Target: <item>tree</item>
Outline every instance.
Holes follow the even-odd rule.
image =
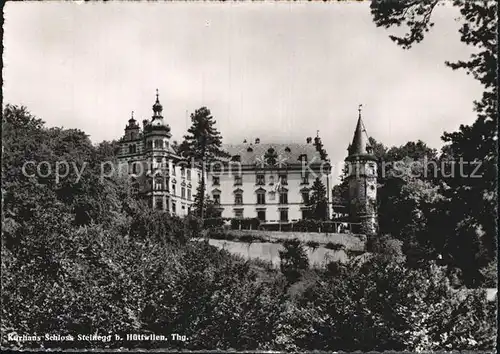
[[[284,249],[279,251],[280,263],[280,267],[281,271],[285,276],[288,280],[290,284],[295,282],[299,279],[301,275],[304,270],[308,269],[309,265],[309,260],[303,246],[299,240],[293,239],[295,240],[286,240],[283,244]]]
[[[317,151],[319,152],[321,160],[325,161],[328,159],[328,155],[325,149],[320,137],[319,136],[319,132],[318,130],[318,134],[314,139],[314,145]]]
[[[311,218],[317,220],[326,220],[327,216],[327,210],[328,206],[326,194],[326,189],[323,183],[318,176],[314,182],[310,192],[309,202],[308,206],[310,207],[311,211]]]
[[[191,114],[191,119],[192,125],[188,130],[188,134],[184,136],[184,140],[179,147],[179,153],[184,157],[201,164],[202,170],[201,190],[198,197],[200,216],[203,218],[205,192],[205,182],[206,164],[228,156],[221,148],[222,142],[222,138],[215,126],[216,122],[208,108],[202,107]]]
[[[473,235],[482,234],[480,242],[484,251],[482,257],[484,262],[494,262],[497,257],[496,231],[497,199],[497,167],[498,163],[497,136],[498,115],[497,98],[498,93],[497,82],[498,45],[497,38],[497,1],[461,1],[455,0],[452,4],[460,9],[462,25],[459,30],[461,42],[478,49],[471,56],[469,60],[453,62],[446,61],[446,65],[454,70],[463,69],[470,74],[485,87],[480,101],[474,101],[477,120],[471,125],[461,125],[458,132],[444,133],[441,139],[447,144],[443,147],[440,162],[444,162],[444,169],[440,170],[438,181],[441,185],[441,193],[447,197],[448,202],[442,206],[450,211],[447,216],[450,221],[449,243],[462,243],[458,235]],[[371,3],[371,10],[376,25],[386,27],[405,25],[410,29],[403,37],[390,36],[396,43],[406,49],[423,40],[425,34],[433,25],[431,18],[434,8],[440,4],[437,0],[419,2],[415,1],[393,2],[379,0]],[[464,174],[455,173],[450,176],[443,174],[444,170],[452,168],[461,159],[467,163]],[[480,164],[476,173],[481,178],[472,178],[471,173],[476,169],[476,164]],[[467,223],[462,223],[463,215],[468,215]],[[455,230],[459,223],[464,231]],[[475,229],[472,233],[468,231]]]
[[[210,195],[206,194],[201,202],[201,197],[204,190],[202,184],[199,184],[197,188],[196,194],[194,196],[194,208],[193,212],[196,217],[202,215],[206,218],[215,218],[220,216],[220,212],[218,207],[215,203],[209,196]],[[200,209],[200,205],[204,205],[202,209]]]

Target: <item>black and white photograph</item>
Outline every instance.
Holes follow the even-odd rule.
[[[2,115],[1,351],[97,351],[274,352],[496,352],[498,267],[498,3],[492,0],[390,0],[349,1],[9,1],[3,4]]]

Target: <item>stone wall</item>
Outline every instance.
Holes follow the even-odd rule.
[[[267,262],[271,262],[274,267],[279,267],[280,263],[279,251],[284,249],[281,243],[261,242],[246,243],[244,242],[234,241],[218,240],[210,239],[209,244],[219,248],[224,249],[231,253],[242,257],[245,259],[259,259]],[[345,250],[341,250],[337,251],[325,248],[324,246],[313,248],[305,246],[311,267],[323,267],[328,263],[332,261],[337,261],[344,262],[348,260],[348,256]]]

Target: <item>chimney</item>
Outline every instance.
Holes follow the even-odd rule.
[[[256,138],[255,140],[255,144],[259,144],[260,142],[260,138]]]
[[[242,142],[246,144],[247,143],[247,139],[243,139],[245,140]]]
[[[309,144],[311,143],[312,139],[312,137],[307,137],[306,139],[306,143]]]

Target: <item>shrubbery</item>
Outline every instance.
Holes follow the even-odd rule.
[[[231,219],[231,229],[235,230],[239,229],[246,230],[258,230],[260,225],[260,220],[257,218],[235,218]]]
[[[44,348],[100,349],[125,347],[200,350],[267,350],[382,351],[493,350],[496,330],[495,304],[486,302],[484,290],[454,291],[444,268],[430,263],[416,269],[409,269],[397,259],[399,245],[389,242],[381,243],[379,254],[345,264],[329,265],[327,270],[308,270],[308,261],[303,246],[297,241],[286,241],[280,256],[283,275],[258,262],[246,261],[202,242],[189,240],[200,235],[203,223],[194,216],[182,219],[146,208],[129,196],[126,181],[92,179],[92,169],[82,182],[66,181],[63,186],[35,178],[25,178],[20,171],[21,163],[27,154],[35,159],[58,158],[80,161],[103,155],[101,149],[93,147],[82,132],[59,130],[48,131],[24,111],[9,107],[8,120],[3,122],[10,134],[5,144],[6,158],[2,162],[4,203],[1,242],[2,349],[41,349],[41,343],[7,341],[7,333],[38,335],[49,334],[122,334],[129,333],[167,335],[177,333],[188,336],[187,342],[84,342],[44,342]],[[209,232],[222,235],[225,229],[218,227]]]

